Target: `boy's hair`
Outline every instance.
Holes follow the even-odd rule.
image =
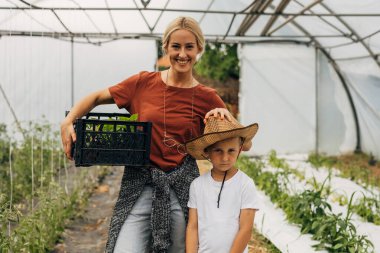
[[[205,127],[203,135],[195,138],[185,143],[187,152],[191,155],[196,159],[201,160],[206,159],[205,148],[210,146],[219,141],[235,137],[239,137],[244,138],[246,143],[250,141],[255,135],[258,129],[258,124],[256,123],[250,125],[246,127],[242,125],[234,118],[230,121],[226,119],[222,120],[220,117],[210,117],[207,121]]]
[[[239,136],[237,137],[232,137],[228,139],[236,138],[239,138],[239,145],[242,146],[244,144],[245,138]],[[204,151],[205,153],[209,151],[208,149],[210,148],[214,145],[221,141],[224,141],[222,140],[219,141],[214,143],[205,148]]]

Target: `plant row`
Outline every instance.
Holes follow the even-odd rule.
[[[367,190],[366,194],[362,193],[364,197],[358,198],[352,203],[351,210],[358,215],[368,222],[373,223],[376,225],[380,225],[380,195],[378,191],[370,190],[367,183],[365,185],[358,183],[362,180],[355,180],[355,182],[362,186]],[[284,159],[278,159],[273,151],[269,156],[269,163],[272,167],[276,168],[280,168],[293,173],[301,180],[305,178],[303,174],[299,171],[291,168],[285,161]],[[312,154],[309,157],[308,161],[314,161],[313,166],[319,170],[322,163],[328,164],[328,170],[329,174],[328,178],[332,179],[331,178],[332,169],[332,161],[330,158],[318,157],[319,161],[323,161],[316,167],[316,156]],[[349,171],[349,174],[354,178],[361,178],[352,175],[363,175],[362,170],[364,170],[355,166],[351,167],[347,165],[345,171]],[[342,206],[348,204],[348,196],[342,195],[335,192],[331,194],[334,194],[333,199],[338,202]],[[331,192],[330,186],[326,186],[326,193],[330,194]],[[344,177],[345,173],[338,173],[338,176]],[[344,178],[348,178],[347,176]]]
[[[60,144],[58,133],[53,131],[50,125],[46,123],[30,123],[24,129],[23,138],[16,140],[10,138],[5,125],[0,125],[0,252],[49,252],[59,239],[68,220],[80,214],[94,186],[107,171],[105,168],[97,167],[78,169],[67,166]]]
[[[380,187],[380,176],[378,173],[374,173],[375,170],[380,170],[380,164],[374,160],[374,158],[363,153],[350,155],[340,156],[341,157],[327,156],[313,153],[308,156],[308,161],[313,167],[318,168],[324,167],[330,169],[334,168],[339,171],[339,176],[350,179],[352,181],[354,181],[365,188],[376,187]]]
[[[287,179],[292,172],[287,170],[278,170],[273,172],[263,171],[264,163],[257,161],[251,161],[247,158],[242,157],[239,161],[238,167],[246,172],[255,182],[258,188],[264,192],[271,200],[275,204],[284,211],[289,222],[300,225],[301,233],[307,233],[312,234],[312,239],[319,241],[319,243],[313,246],[318,250],[325,249],[329,252],[347,252],[364,253],[373,252],[373,246],[366,236],[358,235],[354,226],[351,221],[351,217],[352,213],[350,205],[346,216],[333,213],[325,195],[325,185],[323,184],[316,190],[308,190],[290,195],[289,184]]]

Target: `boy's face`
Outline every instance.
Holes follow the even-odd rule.
[[[212,164],[213,164],[213,168],[219,171],[224,172],[228,170],[233,167],[237,159],[241,145],[240,137],[235,137],[233,138],[227,139],[216,143],[207,148],[207,153]]]

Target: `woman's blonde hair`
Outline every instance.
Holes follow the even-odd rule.
[[[196,38],[197,45],[201,52],[199,53],[202,53],[204,49],[205,40],[201,29],[197,21],[194,19],[190,17],[179,17],[175,19],[167,26],[162,39],[162,52],[166,54],[166,49],[168,45],[170,37],[172,33],[178,30],[183,29],[187,30],[193,33]]]

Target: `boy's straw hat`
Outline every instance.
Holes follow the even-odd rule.
[[[242,125],[234,118],[230,121],[226,119],[223,120],[219,117],[211,117],[207,120],[204,131],[204,134],[189,141],[185,143],[186,147],[187,153],[191,155],[198,160],[202,160],[206,159],[205,148],[219,141],[235,137],[240,137],[245,138],[245,143],[249,142],[255,135],[258,129],[258,124],[256,123],[250,125],[246,127]]]

